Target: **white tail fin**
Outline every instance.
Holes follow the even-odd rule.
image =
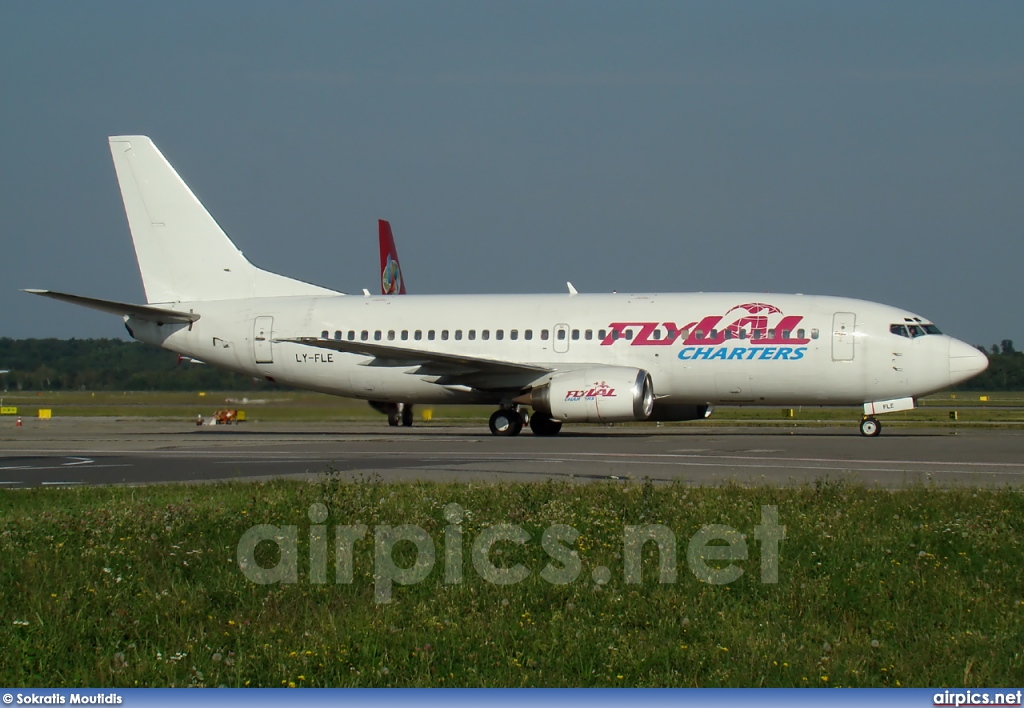
[[[149,138],[144,136],[111,136],[109,143],[142,277],[148,303],[163,303],[268,297],[330,295],[339,293],[262,270],[247,261]]]

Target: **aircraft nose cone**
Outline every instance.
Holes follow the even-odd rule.
[[[950,341],[949,360],[950,383],[955,384],[971,378],[983,372],[989,366],[989,361],[986,355],[976,348],[959,340],[953,339]]]

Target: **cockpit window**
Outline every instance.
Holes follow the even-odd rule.
[[[932,334],[936,335],[941,334],[940,330],[933,324],[890,324],[890,333],[909,338],[914,338]],[[910,322],[909,317],[906,321]]]

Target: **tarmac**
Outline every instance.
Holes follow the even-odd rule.
[[[121,485],[284,478],[321,479],[326,473],[348,480],[475,482],[618,481],[649,479],[657,483],[679,482],[692,485],[800,486],[829,478],[885,488],[903,488],[918,485],[994,487],[1024,486],[1024,431],[970,427],[886,428],[878,438],[863,438],[855,427],[727,427],[631,425],[623,426],[567,425],[558,437],[535,437],[528,431],[514,438],[492,436],[478,420],[464,424],[438,423],[409,428],[390,428],[383,422],[337,423],[246,423],[229,426],[199,427],[189,422],[102,418],[55,418],[51,420],[26,419],[24,427],[0,427],[0,490],[40,486]]]

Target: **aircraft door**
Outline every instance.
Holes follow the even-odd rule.
[[[273,363],[272,338],[273,317],[269,316],[260,316],[255,318],[254,322],[253,343],[254,356],[256,364],[268,364]]]
[[[553,349],[555,353],[567,353],[569,346],[569,326],[566,324],[556,324],[552,333],[554,334]]]
[[[856,320],[855,313],[839,312],[834,313],[832,343],[832,355],[833,361],[850,361],[854,360],[855,340],[854,336]]]

